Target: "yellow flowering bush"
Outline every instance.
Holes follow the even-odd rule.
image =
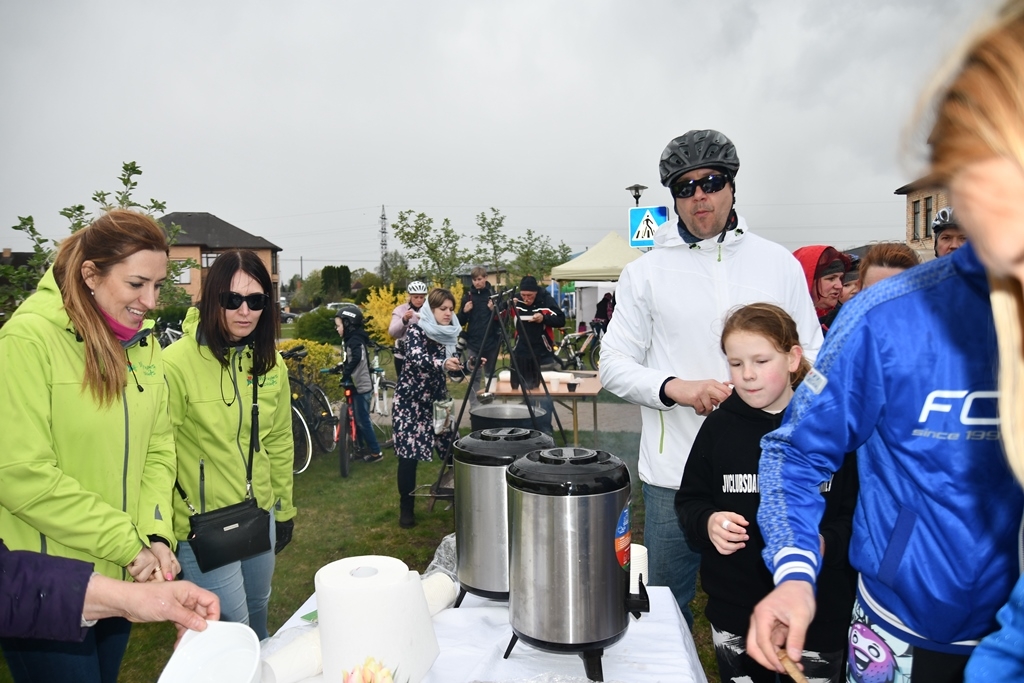
[[[280,341],[277,346],[278,351],[282,352],[301,345],[305,347],[308,355],[301,360],[306,372],[305,379],[321,387],[332,401],[340,400],[343,396],[338,376],[320,373],[321,368],[331,368],[341,361],[341,355],[333,346],[305,339],[293,339]],[[298,362],[294,360],[285,360],[290,375],[299,376],[298,369]]]

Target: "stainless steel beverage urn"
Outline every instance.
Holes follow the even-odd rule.
[[[554,448],[530,453],[515,460],[507,469],[510,539],[509,562],[509,618],[514,635],[505,656],[509,655],[517,638],[546,651],[578,653],[583,659],[588,679],[603,681],[601,662],[602,650],[624,637],[631,613],[649,612],[649,600],[641,583],[639,595],[629,595],[630,559],[630,476],[626,465],[611,453],[580,448]]]
[[[552,447],[553,441],[550,436],[538,431],[516,427],[506,427],[475,431],[455,443],[453,456],[455,481],[454,503],[456,531],[457,574],[461,589],[455,606],[460,605],[467,591],[487,598],[504,600],[508,599],[508,533],[506,469],[516,458],[534,450]]]

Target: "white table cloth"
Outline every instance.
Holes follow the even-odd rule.
[[[423,683],[507,683],[532,680],[543,681],[546,674],[585,680],[583,660],[576,654],[556,654],[538,650],[520,640],[507,660],[501,658],[513,635],[508,620],[508,602],[490,601],[469,593],[458,609],[445,609],[433,617],[433,624],[441,652]],[[602,663],[605,682],[627,683],[706,683],[693,639],[668,587],[648,586],[651,610],[638,620],[631,617],[626,634],[621,640],[605,650]],[[279,630],[277,637],[285,630],[305,623],[300,617],[316,609],[315,595],[307,600]],[[304,683],[319,683],[324,680],[322,675],[307,679]]]

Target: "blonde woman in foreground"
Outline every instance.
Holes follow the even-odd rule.
[[[937,119],[930,137],[933,177],[950,188],[952,202],[959,222],[989,272],[993,310],[999,346],[1000,427],[1006,456],[1018,479],[1024,481],[1024,359],[1022,355],[1022,332],[1024,264],[1024,67],[1024,1],[1015,0],[1004,5],[1000,23],[972,43],[958,75],[939,102]],[[1007,605],[997,614],[1001,629],[985,639],[973,654],[964,679],[968,681],[1020,680],[1024,675],[1024,578],[1018,581]]]

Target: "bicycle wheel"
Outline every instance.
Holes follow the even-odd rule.
[[[396,383],[389,380],[381,380],[379,388],[372,394],[370,415],[376,437],[381,449],[394,446],[393,429],[391,417],[391,402]]]
[[[297,378],[295,376],[289,375],[289,383],[291,395],[291,399],[293,403],[301,400],[304,393],[304,384]]]
[[[595,339],[592,344],[589,355],[590,364],[594,371],[599,370],[601,344],[599,340]]]
[[[573,349],[571,345],[571,341],[567,341],[563,338],[562,342],[556,350],[555,357],[560,366],[560,369],[564,371],[573,367],[576,359],[573,355]]]
[[[337,422],[332,410],[330,402],[326,395],[321,388],[315,385],[308,385],[306,396],[307,410],[311,418],[310,423],[311,431],[321,451],[326,454],[332,452],[336,446],[334,426]]]
[[[355,426],[352,413],[352,404],[347,401],[341,405],[340,411],[338,443],[340,474],[342,478],[348,478],[351,460],[355,455],[356,444],[354,430]]]
[[[292,430],[294,445],[294,452],[293,473],[298,474],[304,472],[308,467],[311,461],[312,453],[312,445],[309,430],[300,410],[294,404],[291,406],[292,412]]]

